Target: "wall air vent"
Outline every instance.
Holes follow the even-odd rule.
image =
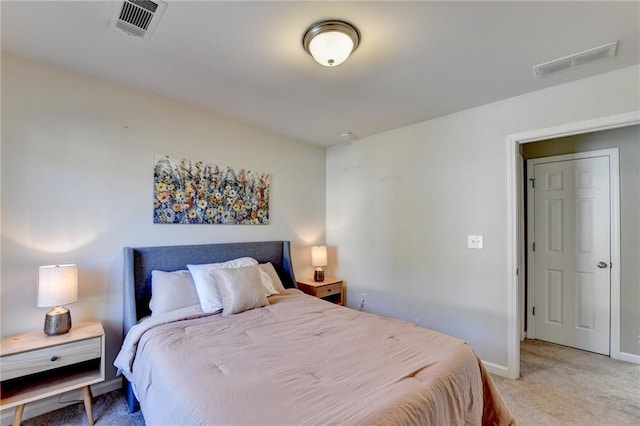
[[[593,62],[613,57],[616,53],[618,41],[607,44],[561,58],[548,62],[534,66],[533,69],[535,77],[540,78],[544,78],[552,74],[581,66]]]
[[[144,38],[152,34],[167,6],[165,2],[154,0],[125,0],[122,4],[118,3],[112,19],[112,26],[121,30],[130,35]]]

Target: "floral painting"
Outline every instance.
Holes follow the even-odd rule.
[[[185,224],[269,224],[269,196],[270,174],[241,169],[237,169],[183,159],[179,160],[166,156],[156,156],[154,171],[154,223]]]

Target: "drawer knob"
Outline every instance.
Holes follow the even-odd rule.
[[[56,361],[56,360],[59,358],[55,355],[51,357],[50,360],[52,362]]]
[[[333,290],[331,289],[326,290],[329,292],[330,292]]]

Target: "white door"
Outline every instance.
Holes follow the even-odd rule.
[[[610,327],[610,295],[611,287],[610,264],[611,225],[609,156],[553,161],[553,157],[535,160],[533,167],[533,208],[534,212],[533,253],[533,332],[534,338],[594,352],[609,355]]]

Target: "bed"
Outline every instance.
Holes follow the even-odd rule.
[[[463,341],[404,322],[346,308],[307,295],[297,290],[288,241],[131,248],[125,248],[125,340],[114,365],[124,374],[127,399],[131,412],[138,409],[138,399],[147,424],[294,425],[311,424],[516,424],[478,358]],[[249,256],[261,264],[272,263],[283,288],[268,298],[268,305],[234,314],[205,313],[196,309],[180,309],[149,318],[152,271],[177,271],[186,269],[187,265],[224,262]]]

